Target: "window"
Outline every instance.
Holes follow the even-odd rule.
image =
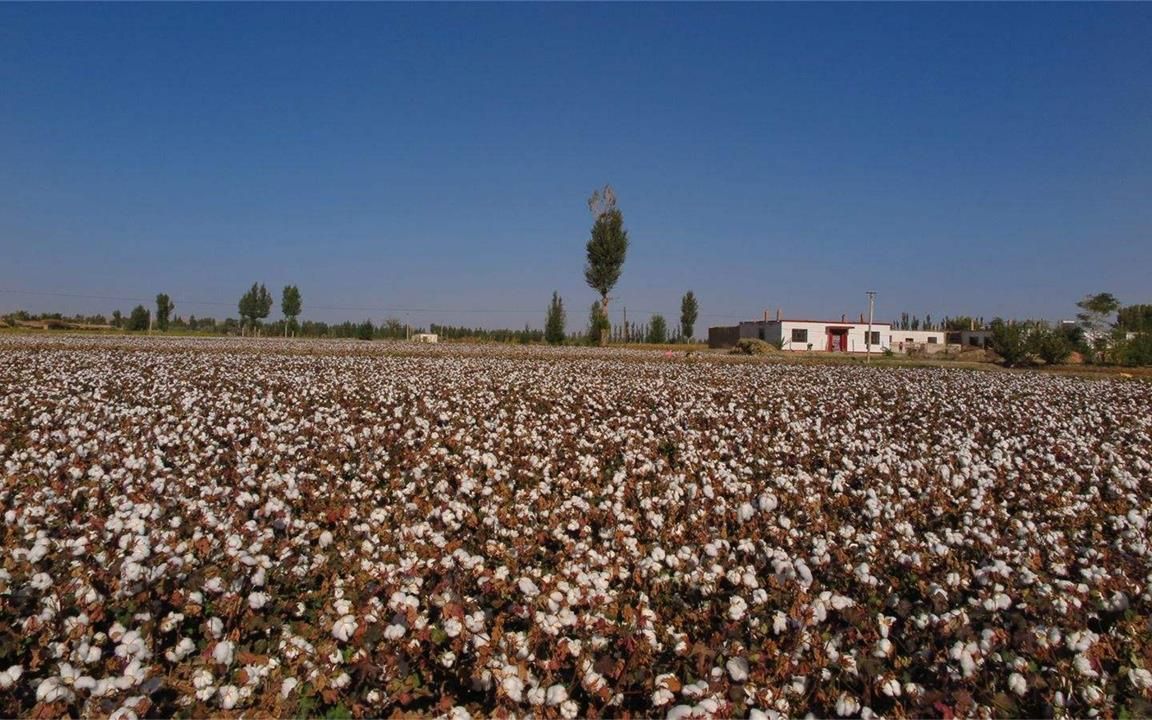
[[[927,339],[927,343],[930,344],[937,344],[938,340],[937,336],[929,336]]]
[[[792,329],[791,334],[791,342],[806,343],[808,340],[808,329]]]
[[[880,331],[872,331],[869,339],[869,333],[865,330],[865,343],[868,345],[881,345]]]

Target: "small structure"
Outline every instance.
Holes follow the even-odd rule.
[[[438,343],[438,335],[433,333],[417,333],[411,336],[412,341],[419,343]]]
[[[778,312],[776,320],[767,320],[767,312],[764,320],[742,322],[735,326],[709,328],[709,347],[733,347],[739,339],[756,338],[777,345],[783,350],[800,351],[862,353],[871,352],[883,352],[891,347],[892,332],[890,323],[875,322],[871,323],[871,338],[867,337],[870,325],[866,322],[847,321],[844,315],[839,321],[824,320],[783,319]]]
[[[972,330],[952,331],[946,332],[946,340],[949,345],[958,345],[964,347],[971,347],[982,348],[987,347],[991,339],[992,331],[988,329],[970,329]]]
[[[942,330],[911,330],[891,329],[892,349],[897,352],[906,353],[913,351],[922,351],[930,354],[943,351],[947,348],[947,333]]]

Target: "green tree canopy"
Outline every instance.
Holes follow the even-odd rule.
[[[545,340],[550,344],[556,345],[564,343],[565,335],[566,315],[561,297],[555,290],[547,311],[545,325]]]
[[[647,342],[654,344],[662,344],[667,342],[667,325],[664,317],[659,314],[654,314],[650,319],[647,337]]]
[[[150,317],[149,312],[143,305],[137,305],[132,311],[129,318],[128,329],[132,331],[143,331],[148,329]]]
[[[623,216],[616,204],[616,195],[609,184],[601,190],[595,191],[588,201],[588,206],[595,219],[586,248],[585,280],[587,284],[601,295],[602,312],[606,319],[608,315],[608,295],[619,279],[628,249],[628,234],[623,225]],[[607,334],[601,333],[597,338],[601,345],[607,343]]]
[[[253,283],[252,287],[242,296],[239,302],[239,311],[242,321],[247,320],[251,329],[256,327],[258,320],[268,317],[273,303],[272,296],[263,284]]]
[[[1027,359],[1029,350],[1024,326],[1018,323],[1008,322],[996,317],[992,323],[989,345],[1002,359],[1006,366],[1010,367],[1020,364]]]
[[[297,287],[293,285],[283,287],[281,305],[281,311],[285,318],[285,335],[287,335],[290,328],[295,330],[297,324],[296,319],[300,315],[302,308],[302,301],[300,293]]]
[[[1086,329],[1098,333],[1105,331],[1112,327],[1111,317],[1120,309],[1120,302],[1110,293],[1105,292],[1087,296],[1076,304],[1082,311],[1077,316]]]
[[[690,341],[693,336],[695,323],[698,318],[698,304],[693,292],[690,290],[682,297],[681,310],[681,316],[680,320],[681,332],[686,341]]]
[[[165,293],[161,293],[156,296],[156,325],[159,330],[164,331],[168,330],[171,314],[175,306],[169,296]]]
[[[604,311],[603,305],[599,302],[593,302],[590,308],[589,315],[589,341],[593,343],[603,343],[606,336],[610,328],[610,323]]]
[[[1138,304],[1119,308],[1117,322],[1118,327],[1129,332],[1152,332],[1152,304]]]

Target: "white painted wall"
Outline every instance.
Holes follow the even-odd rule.
[[[824,322],[783,320],[780,324],[785,350],[807,350],[810,343],[812,352],[825,352],[828,347],[827,328],[831,326],[836,327],[848,327],[848,343],[847,352],[866,353],[866,334],[868,327],[867,323],[839,322],[830,321]],[[879,334],[879,344],[873,344],[871,350],[875,352],[882,352],[890,347],[892,331],[888,323],[874,323],[872,325],[872,331]],[[792,342],[793,330],[807,330],[807,342]]]
[[[912,330],[903,330],[894,328],[890,330],[892,348],[896,352],[907,352],[912,349],[923,348],[929,352],[937,352],[942,351],[946,348],[947,332],[942,330],[938,331]]]

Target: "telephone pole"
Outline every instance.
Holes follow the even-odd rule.
[[[869,302],[869,306],[868,325],[866,341],[866,362],[870,364],[870,353],[872,337],[872,327],[874,311],[874,302],[876,294],[876,291],[867,291]]]

